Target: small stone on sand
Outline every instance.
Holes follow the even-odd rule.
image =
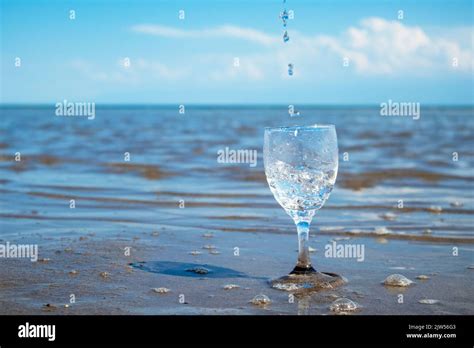
[[[43,305],[43,310],[47,311],[51,311],[56,310],[57,307],[55,305],[51,304],[48,303],[48,304]]]
[[[103,271],[105,272],[100,272],[100,276],[105,279],[105,278],[109,278],[110,277],[110,273]]]

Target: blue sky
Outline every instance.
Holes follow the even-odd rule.
[[[473,104],[473,9],[471,0],[427,1],[342,0],[330,1],[287,0],[286,9],[294,11],[295,18],[288,22],[289,43],[282,43],[283,30],[279,15],[284,6],[281,0],[187,1],[112,0],[108,1],[1,0],[1,103],[54,103],[66,99],[72,101],[93,101],[99,103],[137,103],[194,104],[199,103],[268,104],[377,104],[389,100],[418,102],[428,104]],[[294,75],[290,77],[286,72],[288,63],[294,64]],[[185,10],[185,20],[178,19],[179,10]],[[16,57],[21,58],[21,67],[14,66]],[[70,10],[75,10],[76,19],[70,20]],[[403,10],[403,19],[398,19],[399,10]],[[239,59],[239,67],[234,66],[235,57]],[[126,67],[126,57],[131,64]]]

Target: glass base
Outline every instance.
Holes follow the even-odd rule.
[[[347,279],[334,273],[320,272],[316,271],[312,267],[308,268],[304,268],[297,266],[289,275],[268,281],[273,288],[280,290],[296,292],[303,291],[314,291],[331,290],[348,283]]]

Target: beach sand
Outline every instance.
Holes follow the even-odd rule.
[[[329,235],[312,234],[310,245],[317,250],[312,253],[313,263],[318,270],[337,273],[349,279],[347,285],[337,289],[296,296],[292,300],[288,292],[272,289],[267,283],[269,279],[286,274],[294,265],[296,257],[296,234],[290,230],[284,234],[260,233],[213,233],[212,237],[204,237],[201,230],[178,231],[167,227],[151,233],[137,229],[119,232],[106,239],[89,234],[76,237],[38,237],[39,243],[44,245],[40,258],[49,260],[33,263],[28,260],[3,260],[0,270],[0,311],[5,314],[251,314],[259,315],[280,314],[334,314],[329,309],[330,304],[339,297],[349,298],[363,307],[353,315],[379,314],[473,314],[472,292],[472,269],[466,268],[473,262],[466,250],[473,245],[459,246],[459,256],[452,256],[451,245],[446,244],[418,246],[416,241],[393,240],[356,237],[336,242],[365,244],[365,261],[324,257],[324,247],[334,238]],[[395,273],[403,274],[416,283],[406,288],[384,286],[380,283],[389,275]],[[164,262],[177,262],[176,267],[182,270],[182,275],[167,275],[153,272],[153,263]],[[273,302],[264,307],[251,304],[252,297],[265,293]],[[186,270],[192,262],[212,271],[207,275],[196,275]],[[213,272],[214,267],[222,267],[239,273],[229,275]],[[434,299],[440,302],[431,305],[418,302],[423,299]],[[166,287],[170,292],[162,294],[151,289]],[[223,286],[234,283],[238,288],[227,290]],[[418,280],[418,275],[427,275],[430,279]],[[16,243],[25,243],[25,238],[17,238]],[[125,256],[125,250],[130,246],[130,256]],[[70,294],[75,296],[75,303],[70,303]],[[399,303],[399,294],[403,294],[403,303]],[[235,256],[235,247],[239,248],[239,255]],[[192,256],[192,251],[202,252]],[[205,249],[210,245],[216,248]]]

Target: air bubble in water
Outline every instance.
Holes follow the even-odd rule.
[[[424,304],[434,304],[439,303],[439,300],[431,299],[423,299],[419,300],[419,303]]]
[[[153,288],[152,290],[157,293],[164,294],[168,293],[169,291],[170,293],[170,289],[164,287],[161,287],[157,288]]]
[[[406,287],[412,284],[414,282],[400,274],[392,274],[387,277],[383,282],[384,285],[391,286]]]
[[[288,75],[291,76],[293,75],[293,68],[294,68],[293,64],[289,63],[291,64],[288,64]]]
[[[284,34],[283,35],[283,40],[284,42],[288,42],[289,40],[289,36],[287,31],[285,30]]]
[[[338,313],[342,313],[353,312],[358,310],[362,307],[359,304],[349,299],[345,298],[340,298],[336,300],[329,307],[331,311]]]
[[[296,291],[302,288],[303,287],[299,285],[294,283],[276,283],[272,285],[272,287],[279,290],[288,291]]]
[[[225,291],[226,290],[230,290],[238,288],[240,288],[240,286],[235,284],[228,284],[223,287]]]
[[[419,275],[415,278],[418,279],[422,280],[426,280],[430,279],[430,277],[426,275]]]
[[[250,302],[255,305],[259,306],[263,306],[267,305],[271,303],[271,301],[269,297],[263,294],[258,294],[260,295],[256,295]]]

